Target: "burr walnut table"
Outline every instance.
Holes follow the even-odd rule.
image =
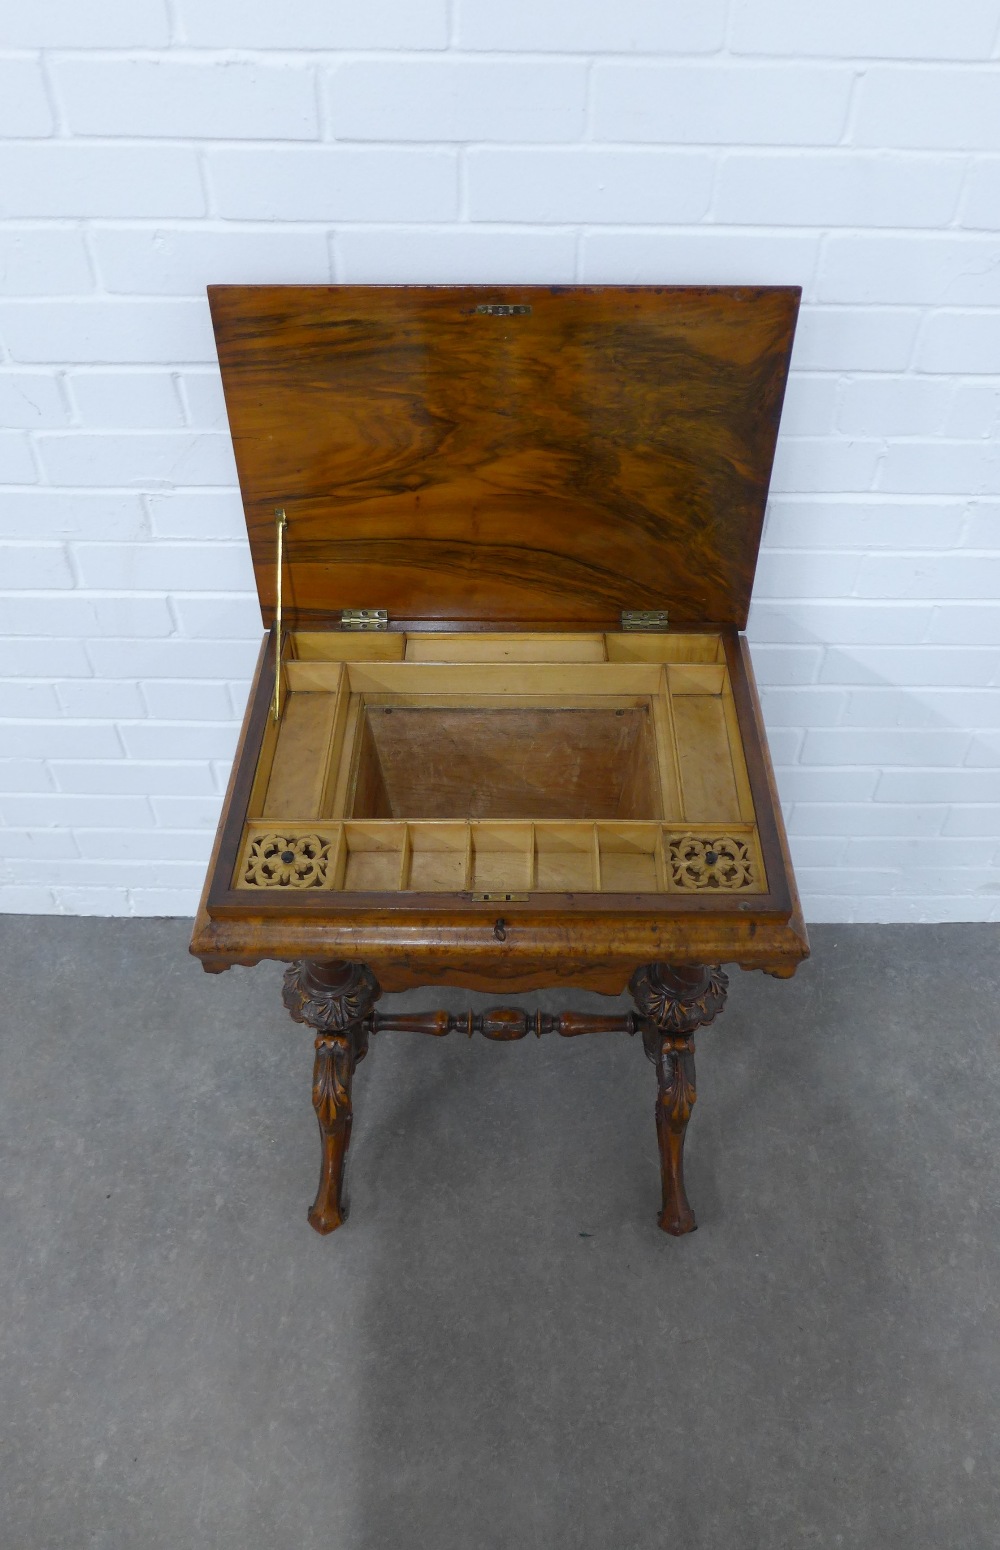
[[[656,1070],[663,1229],[681,1235],[696,1226],[683,1186],[683,1139],[695,1097],[694,1034],[724,1007],[727,962],[787,978],[808,954],[743,629],[746,621],[797,307],[795,289],[552,287],[216,287],[209,293],[266,635],[191,945],[209,972],[272,958],[288,962],[283,999],[293,1018],[315,1030],[313,1098],[322,1140],[321,1184],[308,1218],[320,1233],[342,1225],[354,1071],[376,1033],[479,1034],[491,1039],[637,1033]],[[635,1011],[598,1016],[577,1012],[395,1013],[381,1010],[381,994],[428,984],[517,992],[559,985],[632,996]]]

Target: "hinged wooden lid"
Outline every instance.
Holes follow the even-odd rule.
[[[674,624],[745,624],[799,299],[798,288],[220,286],[209,293],[261,606],[270,624],[275,600],[275,506],[286,510],[285,616],[291,626],[330,622],[343,608],[387,608],[390,619],[524,625],[558,622],[614,628],[622,610],[666,609]]]

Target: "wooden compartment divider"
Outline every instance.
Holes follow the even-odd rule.
[[[607,633],[556,631],[480,631],[468,633],[377,631],[358,632],[294,630],[288,637],[290,660],[304,662],[391,661],[456,662],[508,661],[561,662],[718,663],[724,659],[718,632],[650,632]]]
[[[754,826],[738,823],[714,828],[641,821],[580,822],[347,820],[330,822],[302,819],[275,826],[264,823],[248,824],[233,887],[315,889],[355,892],[415,892],[668,893],[712,889],[760,893],[767,888]]]
[[[661,670],[659,662],[464,662],[352,661],[345,666],[352,692],[373,693],[496,695],[548,695],[568,699],[581,695],[650,694],[659,689]],[[289,661],[285,667],[290,691],[332,692],[345,668],[341,663]]]
[[[683,811],[681,797],[680,768],[667,670],[665,666],[661,671],[661,677],[657,693],[651,699],[653,727],[660,781],[663,817],[681,816]]]

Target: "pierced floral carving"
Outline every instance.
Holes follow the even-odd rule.
[[[709,838],[689,834],[669,840],[670,875],[674,886],[683,890],[713,890],[728,891],[753,888],[754,884],[753,857],[748,843],[743,839],[725,835]]]
[[[254,836],[245,856],[242,879],[242,886],[265,888],[320,888],[325,885],[330,858],[330,840],[314,833],[295,835],[270,833]]]

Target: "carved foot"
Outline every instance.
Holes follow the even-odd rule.
[[[655,1115],[661,1165],[662,1199],[659,1226],[675,1237],[696,1230],[697,1223],[686,1194],[683,1171],[683,1156],[687,1125],[696,1099],[693,1032],[698,1027],[711,1023],[725,1005],[728,980],[720,967],[673,967],[661,964],[643,966],[633,975],[629,988],[641,1014],[644,1050],[657,1069],[658,1088]]]
[[[289,968],[284,977],[283,1000],[293,1019],[318,1029],[313,1081],[313,1101],[321,1137],[321,1174],[316,1198],[307,1215],[311,1225],[323,1235],[344,1224],[347,1214],[344,1192],[344,1176],[353,1118],[352,1083],[355,1066],[367,1053],[368,1029],[366,1020],[381,991],[375,978],[363,964],[303,962]]]

